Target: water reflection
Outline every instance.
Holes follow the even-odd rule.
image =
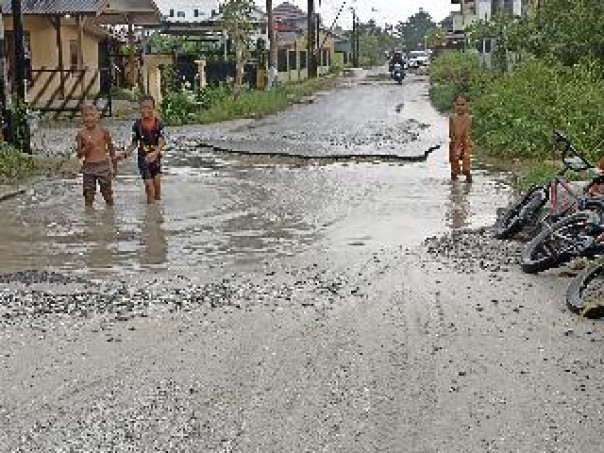
[[[163,264],[167,262],[168,254],[167,249],[168,249],[166,237],[164,229],[164,218],[162,208],[158,205],[151,205],[146,207],[140,230],[140,244],[139,261],[142,266],[153,266]]]
[[[450,185],[450,190],[448,199],[446,216],[447,224],[451,229],[458,229],[470,226],[470,216],[471,212],[470,205],[469,196],[471,189],[471,184],[456,182],[452,182]]]
[[[82,235],[83,243],[86,244],[81,253],[83,262],[86,268],[98,269],[105,268],[111,268],[119,263],[117,238],[118,236],[118,228],[114,209],[110,208],[101,209],[97,210],[88,208],[85,212]]]

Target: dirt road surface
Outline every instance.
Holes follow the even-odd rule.
[[[26,194],[0,204],[0,345],[0,452],[118,452],[602,452],[603,331],[601,323],[579,319],[565,309],[561,298],[568,280],[563,269],[536,276],[522,275],[518,265],[519,243],[494,241],[487,228],[494,220],[496,207],[506,204],[510,191],[485,169],[477,169],[474,184],[449,183],[444,146],[423,162],[370,158],[376,155],[411,156],[428,146],[444,145],[445,121],[428,106],[426,80],[411,76],[402,87],[383,82],[361,83],[321,95],[315,103],[260,122],[242,122],[170,131],[172,147],[166,160],[165,195],[160,205],[147,207],[134,168],[126,165],[116,180],[117,206],[84,211],[78,180],[39,180]],[[48,149],[60,150],[71,130],[43,131]],[[261,156],[233,155],[198,145],[209,141],[237,151],[262,152]],[[343,103],[347,118],[324,116],[325,129],[317,133],[320,111],[340,112]],[[127,126],[116,124],[115,135],[127,136]],[[358,154],[359,158],[333,159],[338,154]],[[377,134],[389,135],[373,147]],[[409,124],[425,125],[410,132]]]

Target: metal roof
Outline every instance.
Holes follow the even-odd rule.
[[[77,15],[96,16],[99,23],[110,24],[124,24],[130,21],[136,25],[159,24],[161,17],[161,13],[153,0],[22,0],[22,11],[24,15]],[[2,15],[12,15],[11,0],[0,0],[2,8]]]
[[[98,14],[105,4],[107,0],[22,0],[22,14],[56,15],[54,14],[85,14],[94,15]],[[11,0],[2,0],[2,13],[8,15],[12,15]]]

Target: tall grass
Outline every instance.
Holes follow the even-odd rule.
[[[223,85],[205,88],[196,92],[188,91],[175,91],[167,94],[162,103],[162,114],[167,124],[174,125],[216,122],[244,118],[255,118],[273,114],[282,110],[293,103],[320,90],[332,87],[337,83],[335,77],[327,76],[296,83],[283,83],[276,89],[269,91],[243,90],[236,98],[229,86]]]
[[[0,143],[0,183],[4,184],[16,182],[33,174],[36,166],[34,159],[30,156],[25,154],[5,143]]]

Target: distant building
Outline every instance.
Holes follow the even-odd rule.
[[[189,22],[197,22],[210,20],[216,16],[219,12],[219,0],[156,0],[165,21],[182,23]]]

